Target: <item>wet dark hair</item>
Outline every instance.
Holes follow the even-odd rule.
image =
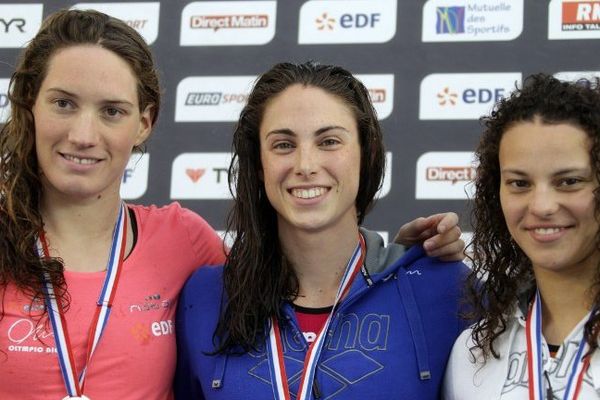
[[[73,46],[86,45],[95,45],[111,51],[127,62],[137,80],[137,89],[139,108],[141,112],[150,107],[152,124],[157,120],[160,104],[160,92],[158,76],[150,49],[138,33],[122,21],[96,11],[63,10],[52,14],[45,19],[39,31],[22,52],[15,70],[10,80],[8,97],[11,105],[11,114],[0,132],[0,240],[0,292],[4,293],[4,289],[10,282],[33,299],[41,297],[43,276],[48,273],[54,284],[57,297],[68,303],[68,298],[63,273],[64,267],[62,261],[56,258],[41,260],[34,249],[37,236],[44,226],[38,207],[42,194],[35,145],[35,127],[32,109],[47,73],[49,62],[58,50]],[[4,315],[3,307],[0,306],[0,318]]]
[[[471,245],[473,252],[472,256],[473,270],[468,279],[470,288],[469,299],[473,307],[472,318],[477,321],[471,334],[475,344],[473,350],[480,349],[485,359],[491,355],[498,359],[499,355],[494,346],[494,341],[507,330],[507,322],[512,316],[517,298],[525,291],[532,295],[531,288],[535,289],[535,281],[530,260],[511,237],[502,211],[499,194],[500,182],[499,147],[504,133],[518,123],[539,121],[548,125],[566,123],[585,131],[591,144],[590,152],[591,166],[596,179],[600,183],[600,86],[598,80],[583,80],[576,82],[565,82],[545,74],[536,74],[525,79],[522,85],[507,98],[500,101],[490,116],[482,118],[485,129],[476,152],[479,163],[475,182],[476,190],[472,212],[474,231]],[[599,314],[595,314],[585,327],[585,337],[592,350],[597,347]],[[595,308],[600,304],[600,294],[597,289],[600,282],[600,264],[596,273],[596,280],[591,284]],[[596,214],[600,211],[600,189],[594,190]],[[596,246],[600,251],[600,230],[596,235]],[[478,285],[480,277],[486,279]]]
[[[374,196],[381,186],[384,171],[385,157],[380,126],[366,87],[349,72],[341,67],[310,62],[301,64],[285,63],[277,64],[258,79],[240,116],[233,138],[233,156],[229,177],[235,202],[228,219],[227,230],[237,234],[224,268],[224,286],[228,298],[223,308],[222,317],[215,333],[219,351],[229,351],[235,348],[248,351],[264,338],[266,323],[271,316],[280,316],[280,307],[283,301],[296,298],[298,291],[297,278],[282,252],[278,236],[277,215],[266,195],[264,184],[260,177],[261,170],[259,130],[265,109],[272,100],[292,85],[319,88],[343,101],[352,111],[356,119],[361,149],[360,181],[356,201],[357,217],[359,225],[373,203]]]

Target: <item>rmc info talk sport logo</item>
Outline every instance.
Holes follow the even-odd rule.
[[[600,1],[553,0],[549,3],[548,10],[548,37],[550,40],[573,39],[600,39]]]

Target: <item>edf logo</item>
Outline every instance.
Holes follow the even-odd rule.
[[[374,28],[377,23],[381,20],[381,13],[362,13],[348,14],[348,13],[340,16],[340,26],[345,29],[352,28]]]
[[[306,0],[302,6],[300,12],[298,43],[303,44],[346,43],[383,43],[392,39],[396,33],[397,0],[348,0],[344,1],[334,0],[322,0],[318,1]],[[360,29],[361,35],[355,34]]]
[[[471,88],[468,88],[463,91],[462,96],[462,100],[467,104],[473,104],[480,103],[478,104],[496,103],[504,97],[505,89],[501,88],[490,89],[484,88],[475,89]]]
[[[134,169],[132,168],[126,168],[123,175],[122,179],[122,183],[125,184],[132,178],[134,173]]]
[[[466,73],[432,74],[428,75],[422,80],[420,88],[419,115],[420,120],[461,119],[478,119],[483,115],[489,114],[494,104],[507,97],[521,80],[521,73],[495,73]]]

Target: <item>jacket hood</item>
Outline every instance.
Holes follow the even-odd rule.
[[[424,249],[417,245],[410,247],[407,252],[403,246],[395,243],[389,243],[384,248],[384,242],[382,237],[375,232],[360,227],[360,232],[365,239],[367,250],[364,263],[366,269],[369,274],[377,274],[385,272],[391,273],[403,267],[405,268],[409,267],[417,260],[426,256]]]

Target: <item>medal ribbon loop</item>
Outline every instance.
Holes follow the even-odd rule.
[[[530,305],[528,315],[526,321],[527,347],[528,387],[530,400],[552,400],[550,399],[545,399],[544,389],[543,372],[544,374],[542,355],[542,318],[541,300],[539,290],[536,290],[536,295],[533,301]],[[590,356],[584,357],[584,355],[590,349],[583,334],[580,342],[566,386],[563,400],[576,400],[579,395],[585,373],[590,363]]]
[[[126,217],[127,209],[123,202],[113,231],[112,241],[105,278],[97,303],[96,311],[89,330],[86,363],[78,379],[71,345],[62,303],[57,300],[49,274],[44,275],[44,286],[46,305],[54,334],[61,371],[68,397],[84,398],[83,393],[86,371],[95,350],[100,340],[109,318],[112,304],[116,291],[126,248],[127,221]],[[37,242],[37,249],[39,257],[51,258],[45,233],[41,230]]]
[[[318,362],[334,312],[338,304],[348,292],[355,277],[363,264],[366,251],[365,239],[359,233],[359,241],[347,265],[339,286],[332,309],[324,325],[319,332],[314,342],[310,345],[305,358],[302,374],[296,400],[309,400],[312,396],[312,389]],[[276,317],[272,317],[269,326],[269,336],[267,342],[267,356],[275,400],[291,400],[286,371],[280,329]]]

